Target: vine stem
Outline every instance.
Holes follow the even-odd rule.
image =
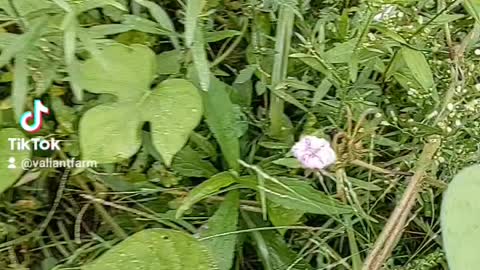
[[[439,135],[434,135],[429,138],[429,142],[424,147],[414,174],[411,179],[406,189],[400,202],[395,208],[383,230],[375,242],[374,247],[365,261],[362,270],[376,270],[380,269],[385,261],[392,251],[399,239],[407,222],[407,219],[414,205],[422,183],[423,178],[427,170],[430,166],[434,155],[440,146],[441,141]]]

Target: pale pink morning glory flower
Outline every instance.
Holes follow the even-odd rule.
[[[309,169],[320,170],[325,168],[333,164],[336,160],[336,154],[327,140],[313,136],[304,136],[293,146],[292,150],[293,154],[300,162],[304,168]]]

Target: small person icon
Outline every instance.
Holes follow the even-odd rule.
[[[16,161],[14,157],[10,157],[9,160],[8,170],[9,169],[15,169],[17,168],[15,164],[15,160]]]

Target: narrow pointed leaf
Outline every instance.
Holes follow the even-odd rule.
[[[191,206],[213,194],[218,192],[222,189],[231,185],[235,182],[235,178],[231,174],[227,172],[222,173],[218,174],[207,180],[203,182],[199,185],[194,188],[183,201],[181,206],[177,209],[176,217],[179,218],[184,214],[184,212],[191,208]]]
[[[239,195],[239,191],[230,191],[227,195],[217,211],[215,213],[208,221],[205,230],[201,231],[201,237],[211,237],[202,242],[209,247],[216,260],[220,270],[228,270],[232,267],[235,251],[235,247],[237,238],[236,234],[214,237],[217,235],[224,233],[234,232],[237,228],[238,218],[238,212],[240,204]]]
[[[233,105],[224,87],[219,83],[213,82],[211,90],[204,94],[204,104],[206,121],[210,129],[213,133],[222,150],[224,157],[230,168],[237,170],[239,169],[238,161],[240,158],[240,146],[239,141],[235,127],[238,125]]]

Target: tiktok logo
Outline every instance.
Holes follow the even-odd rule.
[[[49,108],[43,105],[42,101],[36,99],[34,102],[34,110],[33,114],[31,111],[26,112],[21,116],[20,120],[20,124],[22,128],[26,131],[30,133],[35,133],[39,131],[41,129],[43,122],[42,114],[44,114],[48,115],[50,112]],[[31,124],[27,123],[30,121],[30,123],[33,119],[33,123]]]

